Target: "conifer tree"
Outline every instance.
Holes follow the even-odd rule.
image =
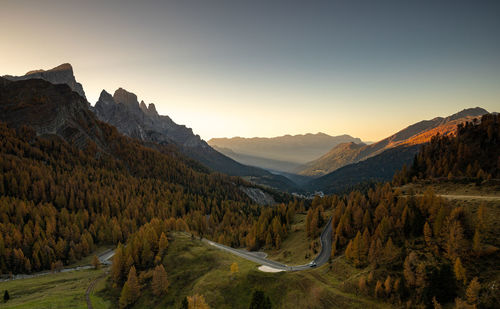
[[[101,264],[97,256],[95,255],[94,254],[92,261],[92,265],[94,268],[95,269],[99,269]]]
[[[166,252],[166,250],[168,246],[168,240],[164,232],[162,232],[159,241],[158,246],[159,252],[158,252],[160,256],[163,256]]]
[[[456,258],[454,266],[454,272],[456,280],[465,284],[467,279],[466,278],[466,271],[464,267],[462,265],[460,258]]]
[[[151,284],[153,292],[156,296],[160,296],[165,295],[168,290],[169,284],[169,282],[167,278],[167,274],[163,266],[164,265],[157,265],[154,270]]]
[[[135,267],[133,265],[130,269],[127,280],[123,286],[119,301],[120,308],[124,308],[136,302],[140,295],[140,288],[137,276]]]
[[[467,288],[466,293],[467,302],[472,305],[478,304],[477,303],[479,298],[479,292],[481,287],[477,277],[474,277],[469,284]]]

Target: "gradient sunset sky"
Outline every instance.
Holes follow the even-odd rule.
[[[32,69],[49,69],[67,61],[72,64],[78,81],[82,83],[90,103],[95,104],[102,89],[112,93],[119,86],[131,91],[146,102],[154,102],[160,114],[166,114],[178,123],[187,125],[203,138],[242,136],[249,137],[324,132],[331,135],[348,134],[369,141],[379,140],[415,122],[437,116],[446,116],[468,107],[480,106],[490,111],[500,111],[500,1],[259,1],[182,0],[178,1],[48,1],[0,0],[0,74],[21,75]]]

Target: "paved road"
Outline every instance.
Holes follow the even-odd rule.
[[[201,240],[213,246],[259,264],[265,265],[277,269],[285,271],[299,271],[313,268],[310,264],[290,266],[274,261],[268,259],[260,253],[247,251],[242,249],[235,249],[212,241],[205,239]],[[312,262],[316,264],[316,267],[322,266],[323,264],[327,263],[330,257],[331,253],[332,230],[331,223],[331,218],[320,235],[321,246],[321,250],[317,257]]]
[[[46,275],[55,274],[51,271],[43,271],[31,274],[21,274],[13,275],[12,278],[4,278],[0,279],[0,282],[22,279],[32,278]],[[111,258],[114,254],[114,249],[109,249],[98,255],[98,257],[101,263],[105,265],[111,265]],[[84,265],[86,266],[68,267],[61,270],[58,272],[68,272],[90,269],[94,267],[90,265]]]

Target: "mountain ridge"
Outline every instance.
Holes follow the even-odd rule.
[[[423,144],[428,141],[437,133],[444,134],[453,134],[456,130],[456,125],[471,120],[489,112],[477,106],[476,108],[468,108],[446,117],[436,117],[430,120],[424,120],[411,125],[401,130],[390,136],[375,143],[354,148],[344,149],[333,148],[322,156],[304,165],[304,167],[295,171],[296,173],[306,176],[322,176],[332,172],[339,168],[368,159],[390,149],[405,145],[407,146]]]
[[[147,142],[152,142],[162,144],[174,144],[185,155],[199,162],[216,171],[233,176],[251,177],[252,181],[286,191],[290,188],[295,187],[295,184],[284,176],[275,175],[259,168],[242,164],[215,150],[197,135],[193,133],[192,129],[175,123],[169,116],[158,114],[153,103],[147,104],[143,101],[139,102],[135,94],[119,87],[112,95],[103,90],[96,104],[91,108],[99,119],[114,126],[123,134]]]
[[[66,84],[74,91],[86,99],[85,93],[81,84],[77,82],[74,75],[73,68],[70,63],[64,63],[60,65],[48,70],[41,69],[28,71],[24,76],[18,76],[4,75],[3,78],[14,81],[32,79],[41,79],[46,80],[54,84]]]
[[[270,138],[259,137],[249,138],[238,137],[228,138],[214,138],[207,141],[211,146],[215,147],[228,156],[244,164],[256,165],[263,168],[279,170],[277,168],[271,168],[274,162],[283,162],[281,171],[288,172],[293,172],[300,165],[304,164],[317,157],[323,154],[336,145],[345,142],[356,142],[361,143],[360,138],[355,138],[346,134],[337,136],[331,136],[322,132],[315,134],[310,133],[295,135],[286,135]]]

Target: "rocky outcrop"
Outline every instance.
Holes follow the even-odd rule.
[[[95,116],[88,108],[88,102],[82,97],[65,84],[56,85],[41,79],[33,79],[14,81],[0,78],[0,121],[5,122],[12,127],[18,128],[28,124],[36,131],[37,135],[56,135],[69,142],[81,148],[87,145],[89,141],[93,141],[98,147],[103,148],[105,144],[101,129]]]
[[[295,187],[294,183],[282,176],[273,174],[261,169],[241,164],[215,150],[190,129],[183,125],[176,124],[170,117],[158,114],[154,104],[147,104],[143,101],[139,102],[136,95],[122,88],[118,88],[113,95],[103,90],[98,101],[92,109],[99,119],[114,126],[123,134],[147,142],[153,142],[161,144],[174,144],[185,155],[216,171],[235,176],[249,176],[255,182],[284,190]]]
[[[119,131],[129,136],[145,141],[161,143],[174,143],[182,149],[199,147],[203,148],[210,147],[197,135],[193,134],[192,130],[183,125],[179,125],[174,122],[167,116],[159,116],[153,103],[148,106],[142,100],[139,104],[136,94],[119,87],[112,96],[104,90],[102,91],[99,99],[93,109],[98,118],[118,128]]]
[[[54,84],[66,84],[74,91],[84,98],[86,98],[82,85],[76,81],[74,75],[72,66],[68,63],[66,63],[58,66],[49,70],[35,70],[27,72],[24,76],[13,76],[7,75],[3,77],[9,80],[16,81],[20,80],[35,79],[42,79]]]
[[[240,186],[240,190],[241,190],[251,199],[256,203],[260,205],[273,205],[276,203],[273,197],[269,194],[265,192],[258,188],[252,187],[250,187]]]

